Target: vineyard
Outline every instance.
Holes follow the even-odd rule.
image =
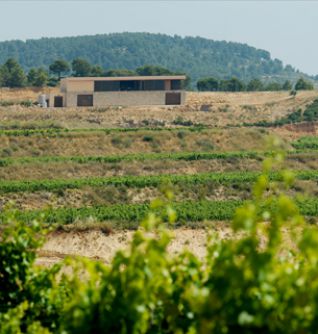
[[[2,181],[0,185],[0,193],[21,192],[32,192],[44,190],[47,191],[61,191],[67,189],[75,189],[82,188],[86,186],[95,187],[101,187],[111,185],[118,187],[140,188],[151,187],[159,187],[160,185],[171,184],[173,185],[182,184],[189,186],[199,184],[208,184],[212,187],[218,185],[230,186],[233,184],[238,185],[254,182],[259,177],[260,173],[254,172],[229,172],[225,173],[213,173],[189,175],[166,175],[144,176],[129,176],[102,178],[68,179],[70,180],[45,180],[23,181]],[[309,180],[318,181],[318,171],[314,170],[308,171],[298,171],[293,173],[298,180]],[[268,178],[272,181],[281,179],[280,173],[271,173]]]
[[[126,107],[105,109],[55,110],[42,111],[36,107],[11,104],[0,106],[0,115],[3,120],[0,126],[0,213],[2,240],[0,247],[0,333],[56,334],[91,333],[203,333],[316,333],[317,292],[307,289],[317,285],[318,158],[317,115],[317,91],[298,93],[295,98],[283,93],[227,94],[191,93],[187,104],[178,108],[130,109]],[[75,255],[85,256],[81,260],[75,259]]]
[[[17,211],[16,216],[21,222],[29,223],[38,217],[45,217],[46,224],[71,224],[79,220],[88,221],[90,217],[94,217],[96,221],[105,222],[113,222],[107,227],[117,228],[121,226],[126,228],[135,229],[146,216],[150,209],[149,204],[116,204],[116,205],[76,208],[70,208],[52,209],[28,211]],[[194,202],[190,201],[174,203],[174,208],[178,218],[177,223],[182,223],[180,226],[185,223],[200,222],[207,220],[229,220],[233,218],[235,211],[238,207],[242,206],[244,202],[240,200],[214,201],[203,200]],[[318,198],[305,198],[296,202],[300,210],[301,214],[311,217],[318,217]],[[192,223],[190,226],[194,226]],[[198,226],[202,227],[202,224]]]
[[[120,123],[116,126],[105,127],[103,123],[91,126],[82,127],[83,122],[66,126],[67,119],[54,110],[54,120],[48,117],[46,122],[40,113],[25,106],[18,117],[12,105],[5,108],[11,108],[13,119],[24,118],[23,122],[2,122],[0,129],[0,204],[4,207],[8,205],[16,207],[21,217],[28,221],[40,212],[50,212],[50,222],[68,223],[87,218],[91,215],[93,219],[119,226],[121,221],[129,228],[135,226],[144,215],[151,201],[160,195],[161,189],[172,187],[176,193],[174,200],[180,221],[200,221],[227,220],[233,215],[234,207],[252,197],[251,186],[262,172],[262,160],[274,156],[267,138],[280,137],[281,147],[286,154],[284,166],[294,172],[296,182],[289,191],[304,204],[304,198],[313,199],[317,196],[318,162],[317,137],[312,133],[275,128],[251,127],[253,120],[246,127],[243,119],[238,123],[240,116],[230,109],[240,107],[246,113],[256,110],[255,102],[262,100],[265,118],[268,109],[280,119],[278,112],[285,106],[289,108],[282,117],[288,117],[303,107],[303,115],[316,115],[317,100],[314,92],[300,94],[295,100],[281,94],[277,101],[270,100],[272,94],[268,93],[255,100],[253,95],[233,95],[233,101],[226,112],[220,109],[221,113],[232,117],[233,125],[211,126],[211,122],[195,122],[189,120],[201,107],[199,103],[214,103],[222,108],[232,95],[220,94],[215,101],[207,94],[191,95],[185,108],[172,126],[158,120],[166,111],[158,109],[157,117],[150,111],[151,118],[140,123],[133,122],[128,126]],[[87,109],[77,115],[78,120],[90,113],[93,118],[116,113],[128,117],[133,112],[124,107],[101,110]],[[269,176],[271,181],[281,181],[278,170],[273,170]],[[308,199],[312,209],[310,215],[315,216],[315,203]],[[205,112],[204,116],[213,118],[216,111],[211,107],[215,111]],[[65,111],[70,118],[74,117],[73,112]]]

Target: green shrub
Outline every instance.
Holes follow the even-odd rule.
[[[60,269],[60,265],[55,265],[49,269],[40,268],[35,265],[36,254],[37,249],[43,244],[45,232],[40,223],[33,221],[27,225],[17,221],[14,212],[6,212],[3,216],[0,249],[0,333],[21,333],[17,329],[22,330],[29,327],[33,328],[37,327],[39,331],[42,326],[48,329],[56,329],[59,322],[67,292],[66,282],[65,278],[58,279],[57,275]],[[33,333],[29,328],[28,333]],[[16,330],[12,330],[15,326]]]
[[[306,107],[306,110],[304,112],[304,121],[317,121],[318,119],[318,99],[316,99],[313,103]]]
[[[211,151],[215,149],[213,148],[215,148],[213,144],[210,140],[206,139],[201,139],[196,141],[196,145],[200,147],[203,151]]]
[[[174,120],[173,120],[172,124],[175,125],[188,126],[192,126],[195,124],[190,120],[185,120],[180,116],[179,116]]]
[[[26,107],[30,107],[34,105],[33,101],[29,100],[17,101],[1,100],[3,101],[0,101],[0,106],[4,107],[9,106],[16,105],[20,105]]]
[[[180,139],[185,139],[186,135],[187,135],[185,131],[178,131],[177,133],[177,137]]]
[[[29,100],[23,100],[25,101],[21,101],[20,104],[22,106],[26,107],[30,107],[34,105],[33,101]]]
[[[127,148],[131,147],[131,146],[133,142],[133,138],[129,137],[114,136],[111,140],[112,145],[119,148]]]
[[[115,136],[117,137],[113,137],[111,140],[111,143],[115,146],[120,146],[122,143],[122,137],[118,136]]]
[[[154,140],[155,140],[153,136],[147,135],[145,135],[142,140],[145,142],[154,142]]]
[[[5,100],[1,100],[0,102],[0,106],[5,107],[14,105],[16,103],[13,101]]]
[[[11,156],[13,152],[11,148],[9,147],[2,149],[2,151],[1,156],[3,157],[7,157]]]
[[[314,86],[312,82],[304,80],[305,79],[302,78],[298,79],[298,80],[295,85],[295,89],[296,91],[301,90],[313,90],[314,88]]]

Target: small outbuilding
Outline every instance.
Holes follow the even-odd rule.
[[[186,78],[183,74],[173,76],[141,76],[119,77],[69,77],[61,80],[59,95],[50,95],[48,101],[48,105],[54,107],[96,107],[122,105],[124,106],[145,105],[179,105],[184,103],[185,97],[184,82]]]

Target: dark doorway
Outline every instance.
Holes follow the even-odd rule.
[[[180,105],[181,103],[181,93],[166,93],[166,105]]]
[[[87,106],[85,107],[93,106],[93,95],[78,95],[77,98],[77,106]]]
[[[63,107],[63,96],[55,96],[54,99],[54,107]]]

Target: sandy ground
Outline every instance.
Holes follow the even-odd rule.
[[[108,235],[98,230],[83,232],[54,232],[47,236],[47,241],[44,246],[39,252],[37,263],[41,265],[48,265],[53,264],[61,260],[67,256],[81,256],[92,259],[99,259],[106,263],[110,263],[116,252],[122,249],[126,250],[134,232],[132,231],[117,231]],[[181,228],[174,230],[175,237],[169,247],[169,252],[173,254],[177,253],[186,248],[195,254],[200,257],[204,257],[206,253],[206,241],[208,230],[202,229],[185,229]],[[215,223],[215,228],[223,239],[231,234],[230,229],[223,223]]]
[[[37,264],[43,266],[50,266],[61,261],[67,257],[82,257],[94,260],[99,260],[109,265],[118,250],[127,250],[133,235],[134,231],[115,231],[109,234],[105,234],[100,230],[89,230],[87,231],[54,232],[47,236],[47,240],[45,244],[38,253]],[[206,250],[208,234],[212,231],[216,233],[216,237],[221,240],[235,238],[243,236],[242,232],[233,232],[230,226],[230,223],[213,221],[207,223],[209,227],[200,229],[180,228],[173,230],[174,237],[168,247],[168,253],[175,255],[186,249],[202,259],[206,256]],[[282,228],[282,239],[280,251],[283,254],[297,248],[297,243],[302,233],[302,226],[293,227],[293,231],[286,227]],[[266,246],[266,238],[262,233],[260,236],[260,247]]]

